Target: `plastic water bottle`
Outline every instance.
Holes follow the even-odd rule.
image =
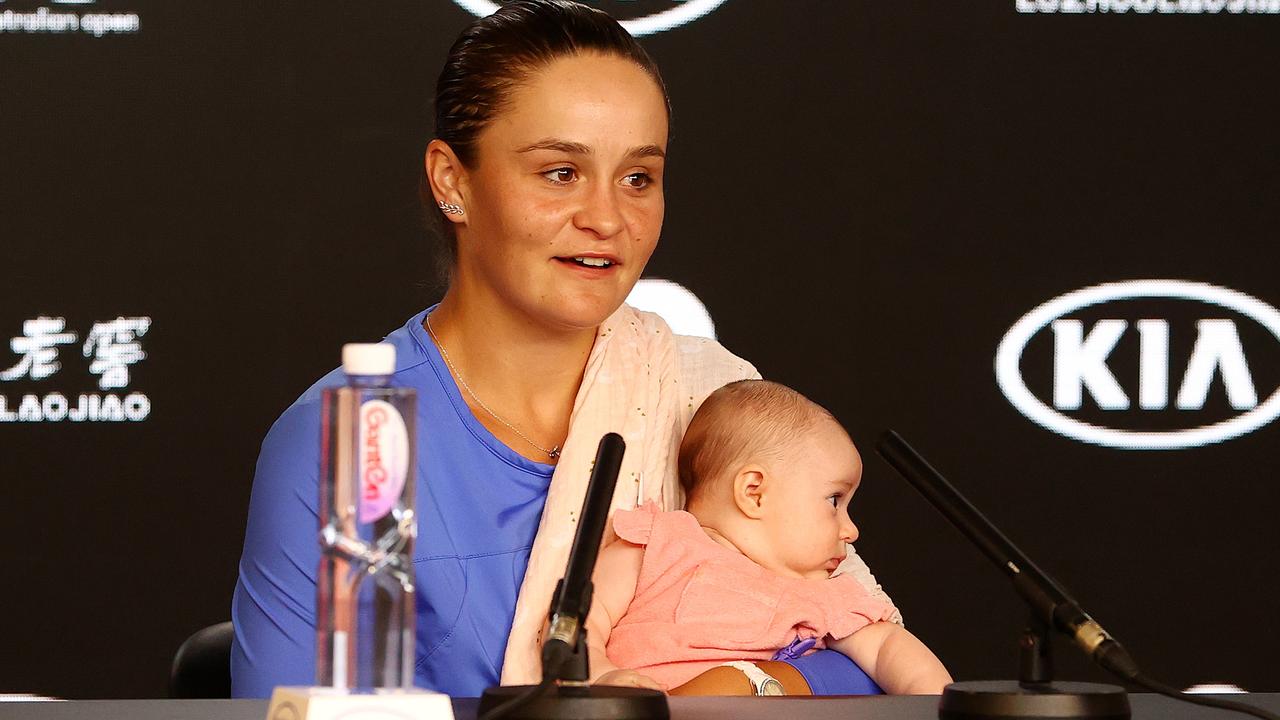
[[[395,347],[388,344],[350,344],[343,346],[343,368],[349,383],[323,391],[322,401],[319,516],[322,553],[317,584],[317,685],[344,689],[407,688],[413,686],[415,604],[412,547],[417,530],[414,508],[416,391],[390,385],[395,365]]]

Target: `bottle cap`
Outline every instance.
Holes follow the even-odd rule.
[[[344,345],[342,349],[342,370],[348,375],[374,376],[385,375],[390,375],[394,372],[396,354],[394,345],[386,343],[350,343]]]

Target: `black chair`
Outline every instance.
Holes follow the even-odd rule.
[[[169,697],[177,699],[214,698],[231,698],[230,660],[233,631],[232,622],[224,622],[200,629],[183,642],[174,656],[169,685]]]

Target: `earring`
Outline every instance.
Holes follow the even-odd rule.
[[[444,213],[460,215],[465,214],[463,209],[460,205],[444,202],[446,201],[438,201],[438,206]]]

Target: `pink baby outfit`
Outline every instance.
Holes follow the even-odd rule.
[[[645,547],[635,594],[626,612],[611,631],[605,652],[617,667],[638,671],[673,689],[714,666],[733,660],[767,660],[798,637],[821,639],[829,634],[839,640],[872,623],[892,617],[893,606],[872,598],[861,584],[847,574],[821,581],[779,576],[708,537],[692,514],[681,511],[663,512],[651,501],[634,510],[614,512],[613,528],[620,539]]]

